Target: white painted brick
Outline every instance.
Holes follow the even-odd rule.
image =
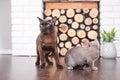
[[[42,7],[39,6],[41,5],[37,6],[26,6],[22,9],[26,12],[27,11],[40,11],[41,10],[42,12]]]
[[[113,11],[116,12],[120,12],[120,5],[117,5],[113,6]]]
[[[26,31],[36,31],[38,34],[39,28],[39,24],[35,25],[24,25],[23,30]],[[38,21],[38,23],[39,23],[39,22]]]
[[[21,36],[16,36],[18,37],[14,36],[12,39],[12,43],[15,44],[19,43],[23,43],[23,37]]]
[[[110,18],[101,18],[100,23],[102,25],[108,24],[111,25],[109,24],[113,25],[114,24],[114,20]]]
[[[12,24],[21,24],[19,25],[23,24],[23,20],[25,19],[22,18],[18,18],[20,19],[16,18],[17,19],[12,18]]]
[[[12,37],[19,37],[17,36],[22,37],[23,36],[23,32],[17,31],[12,31]]]
[[[21,12],[25,9],[24,8],[23,6],[14,6],[16,7],[11,7],[12,9],[11,8],[12,12]]]
[[[114,24],[120,24],[120,18],[118,19],[114,19]]]
[[[100,14],[101,18],[120,18],[120,13],[112,12],[103,12]]]
[[[34,44],[25,44],[24,47],[24,49],[28,50],[32,49],[36,49],[36,45]]]
[[[100,0],[100,5],[119,5],[120,1],[120,0]]]
[[[31,31],[25,31],[27,32],[23,32],[23,36],[25,37],[29,36],[28,37],[30,36],[31,37],[37,36],[35,35],[39,32]]]
[[[13,11],[11,15],[12,17],[13,18],[24,18],[24,14],[21,10],[21,12],[15,11],[14,12]]]
[[[24,49],[24,45],[20,44],[13,44],[15,45],[11,48],[14,50],[19,50],[22,49],[20,50]]]
[[[113,9],[113,6],[100,6],[100,12],[104,12],[111,11],[112,13]]]
[[[102,31],[102,29],[103,29],[107,31],[109,31],[115,26],[111,25],[102,25],[100,26]]]
[[[19,31],[17,30],[22,31],[23,31],[23,29],[24,25],[18,25],[14,23],[13,23],[12,27],[12,31]]]
[[[32,19],[26,18],[28,19],[23,19],[23,24],[32,24],[30,25],[34,24],[38,24],[38,20],[36,19]]]

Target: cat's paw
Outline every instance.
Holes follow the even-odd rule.
[[[94,71],[98,70],[98,67],[92,67],[93,72]]]
[[[67,69],[72,70],[74,68],[72,67],[67,67]]]

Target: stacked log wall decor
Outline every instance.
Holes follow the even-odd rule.
[[[99,29],[100,29],[99,24],[99,10],[98,6],[99,6],[97,2],[47,2],[45,3],[44,18],[47,19],[51,19],[51,18],[56,16],[57,18],[56,24],[58,32],[58,47],[60,55],[66,55],[64,54],[68,51],[66,50],[73,48],[71,47],[79,46],[83,46],[83,45],[82,41],[86,41],[88,42],[92,41],[97,38],[99,40],[100,40]]]

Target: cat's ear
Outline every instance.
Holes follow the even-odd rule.
[[[94,41],[94,42],[99,43],[98,39],[96,38]]]
[[[94,45],[95,43],[98,47],[99,46],[99,42],[97,38],[94,40]]]
[[[52,18],[51,23],[54,24],[56,23],[57,19],[56,15],[55,17]]]
[[[38,16],[37,18],[39,21],[40,22],[44,21],[40,18]]]

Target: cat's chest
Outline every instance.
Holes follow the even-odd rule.
[[[49,34],[47,35],[42,35],[41,38],[42,42],[47,43],[56,43],[56,41],[57,37],[53,34]]]

